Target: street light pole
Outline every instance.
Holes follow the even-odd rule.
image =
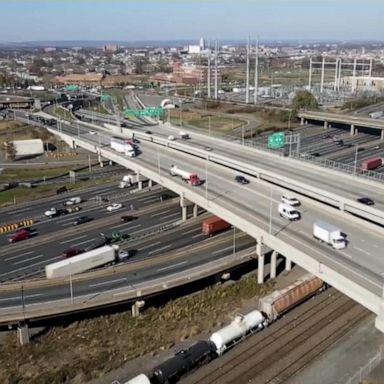
[[[358,148],[358,144],[356,144],[355,147],[355,152],[354,167],[354,175],[356,175],[357,166],[357,162]]]
[[[70,265],[70,273],[69,277],[70,289],[70,299],[72,305],[73,303],[73,288],[72,279],[71,266],[71,262]]]
[[[270,194],[270,206],[269,223],[269,233],[273,232],[272,231],[272,211],[273,199],[272,201],[273,195],[273,190],[271,187]]]
[[[236,233],[236,228],[237,227],[233,226],[233,256],[235,255],[236,249],[236,243],[235,239]]]
[[[242,125],[242,144],[244,147],[244,125]]]
[[[208,201],[208,169],[209,155],[207,155],[206,167],[205,172],[206,173],[205,178],[205,196],[207,203]]]

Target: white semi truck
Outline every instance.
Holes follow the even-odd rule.
[[[328,223],[318,221],[313,224],[313,237],[332,246],[335,249],[342,249],[346,247],[346,240],[342,233],[340,229]]]
[[[65,277],[76,274],[98,267],[120,261],[127,257],[127,252],[120,252],[118,245],[111,246],[107,245],[81,254],[55,263],[50,264],[45,266],[45,270],[47,279]]]
[[[131,143],[129,139],[125,139],[116,137],[112,137],[110,142],[111,148],[120,153],[123,153],[127,156],[131,157],[135,157],[137,152],[135,148]]]
[[[183,170],[179,168],[175,165],[172,165],[170,170],[170,174],[173,176],[180,176],[183,180],[184,181],[193,186],[197,186],[201,184],[201,181],[197,173],[190,172]]]

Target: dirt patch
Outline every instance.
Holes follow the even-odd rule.
[[[82,383],[102,376],[108,372],[121,366],[127,361],[151,352],[154,354],[158,351],[169,348],[176,343],[190,338],[228,322],[230,317],[243,306],[244,302],[271,289],[271,283],[261,286],[257,284],[255,276],[249,276],[236,283],[223,286],[214,286],[194,295],[174,300],[157,309],[151,308],[147,310],[138,318],[134,318],[128,313],[106,316],[74,323],[66,327],[57,327],[25,347],[17,346],[15,333],[7,335],[5,344],[0,347],[0,359],[2,363],[0,370],[0,381],[5,384],[21,383],[25,384],[36,383],[42,384],[69,383]]]

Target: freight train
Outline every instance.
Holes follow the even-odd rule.
[[[258,310],[254,310],[245,315],[237,314],[232,322],[228,325],[216,331],[210,336],[209,340],[202,340],[198,341],[189,348],[185,350],[178,351],[175,355],[154,368],[149,376],[142,373],[124,384],[170,384],[175,383],[184,375],[220,356],[239,342],[249,335],[255,332],[260,331],[295,306],[319,292],[323,290],[326,286],[322,280],[315,276],[308,273],[285,288],[280,290],[275,291],[259,299]]]

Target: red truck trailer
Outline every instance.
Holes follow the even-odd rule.
[[[361,165],[361,169],[364,170],[372,170],[382,165],[382,158],[378,156],[368,159],[362,161]]]
[[[226,229],[230,227],[231,225],[222,219],[216,216],[214,216],[207,219],[202,222],[202,233],[205,235],[211,236],[218,232]]]

